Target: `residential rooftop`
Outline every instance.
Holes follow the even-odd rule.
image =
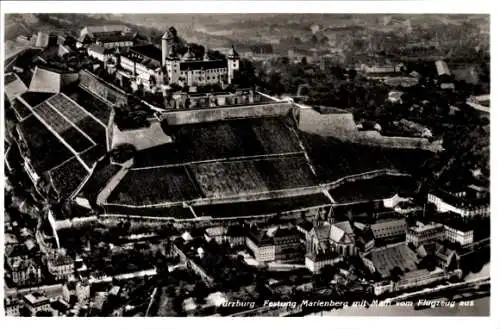
[[[403,243],[375,249],[367,253],[367,256],[372,262],[376,270],[384,277],[389,277],[393,268],[397,267],[401,268],[405,272],[411,271],[417,269],[417,255],[404,243]]]

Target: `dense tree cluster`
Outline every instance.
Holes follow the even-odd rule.
[[[153,112],[149,107],[142,102],[139,98],[134,96],[130,96],[126,105],[120,106],[115,108],[115,116],[114,121],[120,130],[144,128],[145,127],[149,127],[150,123],[148,119],[152,116]]]

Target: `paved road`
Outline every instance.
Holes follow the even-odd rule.
[[[50,298],[60,296],[62,293],[62,284],[56,284],[52,285],[49,285],[34,287],[19,289],[10,288],[5,290],[5,295],[8,296],[12,296],[18,294],[18,293],[24,295],[24,294],[28,294],[30,292],[34,292],[36,291],[43,292]]]

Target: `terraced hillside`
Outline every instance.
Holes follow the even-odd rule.
[[[271,118],[261,118],[245,119],[175,126],[168,126],[162,122],[163,128],[166,134],[172,137],[174,142],[142,151],[137,154],[134,167],[143,167],[219,159],[239,157],[301,152],[299,141],[291,127],[287,126],[286,119],[278,117]]]

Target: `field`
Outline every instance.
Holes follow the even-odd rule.
[[[58,94],[46,102],[55,107],[60,114],[73,123],[76,124],[88,116],[89,115],[62,94]]]
[[[106,147],[103,145],[99,145],[99,144],[79,154],[80,158],[90,167],[92,167],[96,161],[104,155],[106,154]]]
[[[239,194],[240,193],[251,193],[266,192],[267,188],[265,183],[260,174],[255,167],[252,161],[235,161],[233,162],[221,162],[200,164],[190,166],[190,169],[193,173],[195,178],[206,197],[210,197],[221,198]]]
[[[56,133],[60,134],[72,127],[71,123],[62,117],[52,108],[46,103],[42,103],[34,109],[36,113],[40,116],[45,123],[53,129]]]
[[[39,172],[43,172],[52,168],[73,156],[73,154],[35,117],[32,116],[20,123],[20,127],[25,138],[30,152],[30,158],[35,169]]]
[[[162,125],[165,133],[174,139],[174,143],[142,151],[137,154],[135,165],[139,167],[178,163],[245,156],[249,156],[293,152],[301,152],[296,136],[277,118],[261,118],[259,119],[244,119],[221,122],[216,122],[175,126]]]
[[[74,100],[83,107],[90,113],[92,114],[104,124],[107,125],[109,120],[111,111],[111,107],[99,99],[95,97],[86,91],[80,88],[79,88],[73,93],[68,96]]]
[[[316,185],[316,180],[306,161],[303,156],[288,156],[283,158],[279,157],[268,159],[223,161],[219,162],[201,163],[184,166],[152,168],[144,169],[131,169],[121,181],[108,198],[108,203],[115,203],[137,205],[157,204],[164,202],[170,202],[185,201],[198,198],[225,198],[233,196],[268,192],[275,190],[312,186]]]
[[[50,171],[51,180],[54,187],[57,192],[62,199],[65,199],[70,196],[83,181],[89,173],[83,166],[76,157],[75,157],[58,167]]]
[[[8,74],[4,76],[4,86],[10,84],[12,82],[16,81],[17,79],[15,75],[13,74]]]
[[[299,145],[299,141],[295,134],[290,130],[291,128],[286,127],[283,121],[278,118],[269,118],[264,120],[260,120],[253,125],[252,129],[255,134],[257,139],[263,147],[266,154],[281,153],[300,151]]]
[[[26,117],[32,114],[31,110],[28,109],[22,102],[17,99],[13,99],[11,102],[11,104],[14,109],[17,113],[19,118],[22,120]]]
[[[54,95],[55,94],[49,93],[31,92],[27,92],[20,96],[31,106],[34,107],[40,104],[46,100],[50,97]]]
[[[418,172],[424,162],[432,156],[432,153],[420,150],[398,150],[341,142],[332,138],[324,138],[320,136],[305,133],[301,133],[301,139],[314,166],[318,175],[319,179],[325,182],[333,181],[348,175],[357,174],[378,169],[390,168],[399,170],[403,172],[413,173]]]
[[[315,185],[315,178],[304,156],[287,156],[289,157],[284,157],[262,160],[255,160],[254,163],[256,168],[262,175],[267,185],[269,190],[276,190],[311,186]]]
[[[91,203],[95,202],[95,200],[102,189],[106,186],[108,181],[119,171],[121,167],[116,165],[112,165],[104,161],[100,162],[85,185],[82,189],[80,193],[87,198],[88,198]]]
[[[242,160],[223,162],[218,162],[190,165],[189,168],[200,187],[206,197],[213,198],[220,198],[243,194],[262,193],[271,191],[291,188],[295,188],[314,185],[314,177],[304,157],[287,157],[283,158],[279,158],[255,160]]]
[[[187,172],[184,167],[171,167],[169,168],[158,168],[142,170],[130,170],[120,182],[118,186],[113,190],[108,198],[108,203],[114,203],[136,205],[142,205],[155,204],[165,202],[173,202],[192,199],[200,197],[195,186],[191,182]]]
[[[106,131],[104,127],[98,123],[92,117],[88,116],[80,121],[77,126],[86,134],[97,144],[106,145]]]
[[[77,152],[81,152],[85,150],[86,150],[94,145],[89,139],[79,132],[76,128],[72,127],[71,127],[59,135]]]
[[[93,145],[92,141],[91,141],[77,130],[68,120],[71,120],[75,124],[89,116],[62,96],[59,95],[53,98],[57,100],[53,102],[48,101],[37,106],[34,110],[42,119],[49,126],[67,142],[77,153],[87,149]],[[89,129],[95,132],[95,137],[101,137],[105,142],[105,137],[103,137],[95,127],[89,128]],[[50,106],[49,103],[60,111],[64,112],[65,118]],[[97,124],[93,119],[89,117],[96,126]]]
[[[330,204],[329,200],[322,194],[314,194],[311,195],[283,198],[249,202],[243,202],[220,204],[193,207],[195,212],[199,216],[211,216],[215,218],[250,216],[272,214],[303,208],[325,205]]]
[[[409,195],[416,190],[416,183],[409,177],[382,176],[366,180],[360,180],[353,182],[344,184],[334,189],[328,191],[335,201],[340,203],[364,200],[373,200],[387,198],[394,196],[397,192],[401,196]]]
[[[66,96],[62,94],[58,94],[49,100],[47,102],[59,111],[63,116],[77,126],[93,140],[94,142],[104,144],[106,139],[105,128],[101,125],[84,110],[77,105]]]

